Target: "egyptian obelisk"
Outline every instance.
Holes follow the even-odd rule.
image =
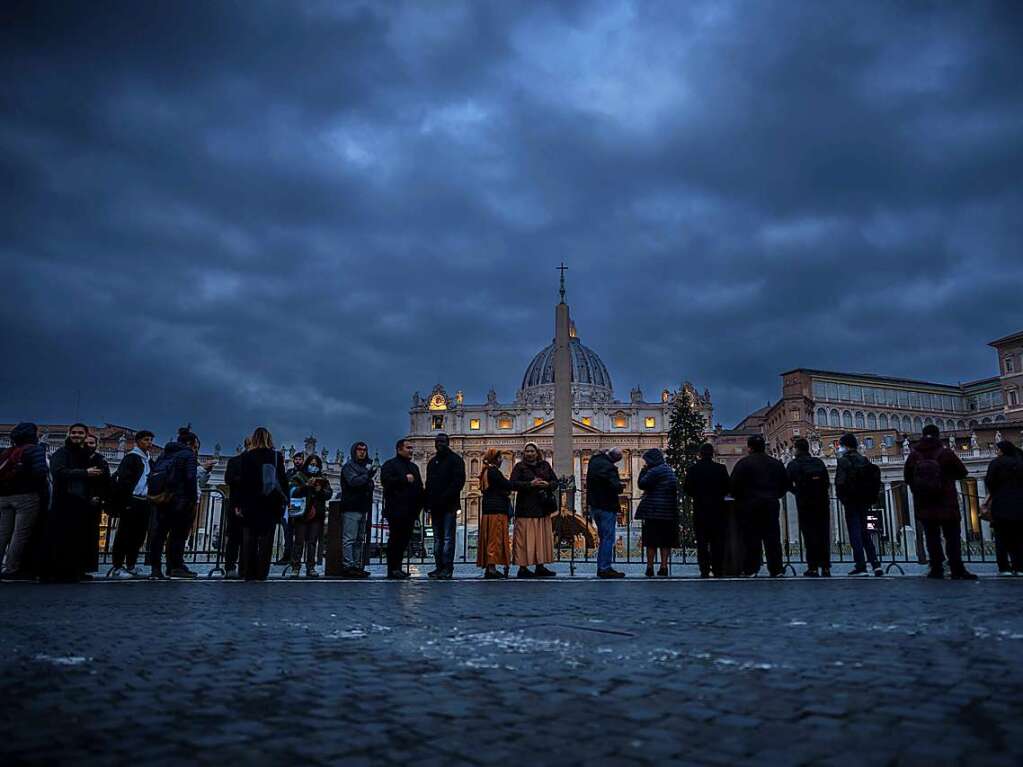
[[[563,263],[557,268],[561,271],[560,292],[560,301],[556,307],[555,320],[554,380],[554,472],[560,478],[570,477],[574,474],[572,440],[572,396],[571,381],[572,371],[570,343],[570,323],[569,308],[565,301],[565,272],[567,268]]]

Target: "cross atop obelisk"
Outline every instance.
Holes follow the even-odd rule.
[[[555,321],[554,380],[554,469],[556,474],[562,478],[574,475],[572,440],[572,391],[571,386],[572,370],[570,344],[570,325],[569,308],[565,301],[565,271],[569,268],[562,263],[557,269],[561,272],[560,285],[560,303],[556,306]]]

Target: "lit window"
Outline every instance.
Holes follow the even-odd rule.
[[[656,424],[656,421],[654,417],[645,417],[645,428],[655,428]]]
[[[614,428],[626,428],[628,424],[627,417],[623,414],[616,414],[613,418],[613,424]]]
[[[444,419],[443,415],[433,415],[431,420],[432,422],[432,429],[443,429]]]
[[[513,422],[512,418],[508,417],[498,417],[498,428],[504,430],[510,430],[513,426]]]
[[[590,416],[585,416],[581,418],[581,423],[586,426],[590,426],[592,424],[592,420]]]
[[[476,431],[480,429],[480,419],[476,418],[470,420],[470,430]]]
[[[541,417],[534,417],[533,422],[534,427],[542,425],[544,423],[544,419]]]

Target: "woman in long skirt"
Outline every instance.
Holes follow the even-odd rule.
[[[667,576],[671,549],[679,546],[679,533],[678,484],[676,475],[670,466],[666,464],[661,450],[654,448],[643,453],[645,465],[638,478],[638,487],[645,492],[634,517],[643,521],[642,543],[646,551],[646,577],[653,577],[657,551],[661,554],[658,576]]]
[[[514,561],[519,567],[516,577],[554,577],[556,573],[544,566],[554,561],[554,539],[550,516],[557,511],[556,495],[552,491],[556,489],[557,478],[550,464],[543,459],[537,445],[531,442],[524,447],[523,460],[515,465],[510,480],[517,493],[513,534]],[[528,570],[529,566],[536,566],[533,571]]]
[[[477,554],[477,566],[485,569],[484,578],[490,579],[506,577],[511,555],[508,531],[510,504],[510,495],[513,488],[511,483],[501,471],[502,457],[497,449],[489,448],[483,459],[483,469],[479,477],[480,487],[482,495],[482,512]],[[497,566],[504,568],[498,572]]]

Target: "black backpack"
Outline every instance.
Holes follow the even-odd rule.
[[[913,469],[911,488],[916,497],[931,501],[938,499],[943,491],[943,478],[940,464],[935,458],[924,458],[918,455],[918,459]]]
[[[148,478],[148,496],[150,501],[157,505],[164,505],[170,503],[173,499],[176,482],[176,463],[173,453],[169,454],[165,451],[155,463]]]
[[[882,487],[881,472],[879,467],[860,454],[856,453],[847,457],[850,464],[847,481],[847,496],[851,501],[859,503],[876,503]]]
[[[811,469],[800,471],[796,487],[797,496],[812,500],[818,500],[828,497],[829,477],[826,467],[822,463],[815,461]]]

